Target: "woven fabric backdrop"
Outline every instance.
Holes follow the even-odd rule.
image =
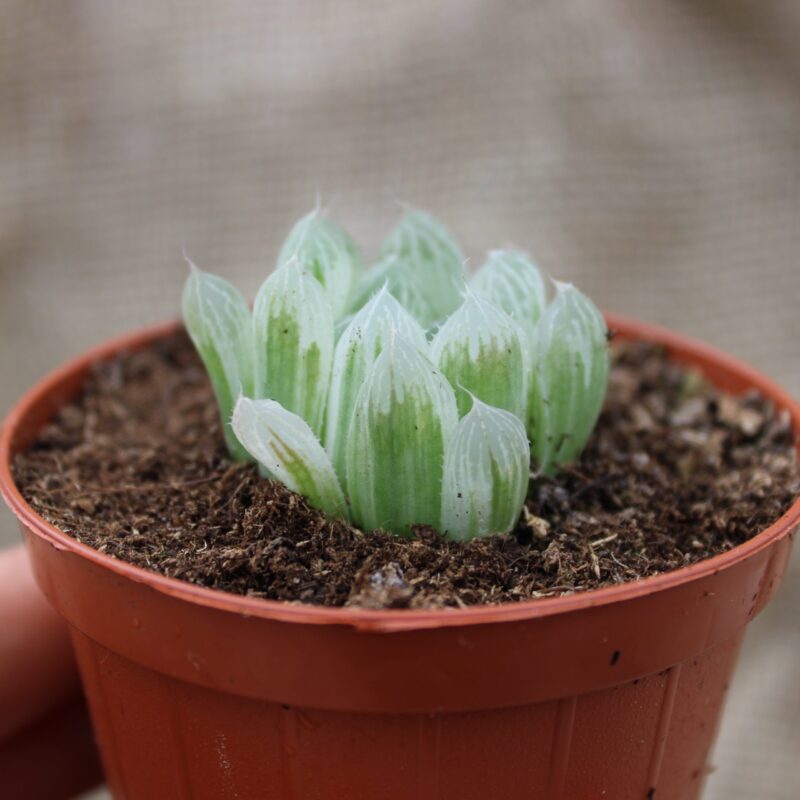
[[[586,0],[535,2],[508,0],[361,0],[140,2],[4,0],[0,8],[0,412],[43,373],[87,346],[134,326],[175,316],[184,273],[183,246],[200,265],[235,280],[250,296],[270,269],[290,223],[313,205],[318,192],[370,253],[398,214],[397,197],[430,210],[448,223],[475,265],[490,246],[514,243],[530,250],[545,269],[584,288],[604,307],[669,325],[736,352],[800,394],[800,263],[800,3],[739,0]],[[731,697],[707,796],[729,800],[792,800],[800,794],[800,563],[796,558],[788,584],[751,632]],[[7,514],[0,518],[0,543],[16,541],[15,526]]]

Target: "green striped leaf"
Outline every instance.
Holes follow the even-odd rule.
[[[190,274],[184,286],[182,301],[182,311],[185,327],[207,370],[219,407],[226,444],[232,458],[245,461],[248,457],[231,430],[230,419],[236,398],[242,392],[253,392],[253,352],[250,311],[244,298],[230,283],[219,277],[202,271],[190,262]]]
[[[601,410],[607,386],[609,369],[609,353],[606,324],[600,312],[591,300],[571,285],[556,282],[557,296],[545,311],[534,331],[532,338],[533,368],[529,394],[528,415],[528,432],[531,439],[534,459],[541,473],[550,474],[560,465],[577,459],[591,434]]]
[[[442,493],[442,532],[452,538],[463,540],[494,533],[503,533],[512,529],[518,520],[526,497],[529,479],[530,449],[523,423],[512,413],[485,404],[475,398],[472,409],[459,423],[446,449]]]
[[[278,258],[278,268],[296,256],[301,268],[311,273],[322,285],[330,301],[335,319],[346,313],[350,301],[350,296],[357,279],[363,272],[363,262],[360,252],[352,240],[344,230],[315,210],[300,219],[293,227],[283,245]]]
[[[269,276],[257,293],[253,314],[255,357],[256,397],[275,400],[284,407],[306,420],[316,435],[321,436],[334,346],[334,323],[330,304],[320,283],[315,277],[301,267],[297,259],[291,259]]]
[[[526,419],[529,360],[525,333],[521,326],[500,308],[469,290],[464,302],[437,332],[431,344],[431,358],[440,368],[456,391],[459,413],[462,417],[472,405],[470,392],[485,403],[510,411],[522,420]]]
[[[501,308],[530,332],[543,313],[547,303],[547,289],[545,279],[542,273],[524,253],[516,250],[494,250],[489,252],[485,263],[472,278],[470,285],[473,291]]]
[[[244,448],[263,466],[268,475],[280,481],[291,490],[303,495],[311,505],[330,515],[348,518],[348,511],[343,492],[327,454],[307,423],[274,400],[252,400],[242,396],[235,405],[232,421],[233,430]]]
[[[369,370],[388,342],[391,335],[398,335],[409,342],[421,352],[428,350],[424,331],[419,324],[384,287],[352,319],[338,341],[335,349],[325,431],[325,445],[339,477],[345,475],[345,449],[356,399]]]
[[[449,315],[460,304],[464,281],[463,256],[456,242],[444,226],[427,213],[417,210],[410,210],[382,245],[379,263],[366,273],[356,291],[353,307],[358,309],[384,284],[388,285],[390,293],[426,328]]]
[[[454,393],[447,381],[435,367],[418,349],[398,335],[393,335],[370,369],[356,402],[345,453],[348,494],[354,520],[366,529],[382,528],[407,536],[415,523],[440,527],[442,474],[444,451],[458,420]]]

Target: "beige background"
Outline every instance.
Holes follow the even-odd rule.
[[[586,0],[538,2],[506,0],[372,0],[173,3],[5,0],[0,7],[0,412],[49,368],[110,334],[175,315],[185,267],[179,253],[184,245],[200,265],[232,278],[251,295],[270,268],[286,228],[321,195],[370,252],[398,212],[395,197],[429,208],[451,226],[475,264],[488,247],[514,242],[531,250],[546,269],[587,289],[604,307],[658,321],[713,342],[756,364],[800,394],[800,315],[800,5],[797,1]],[[707,795],[715,800],[790,800],[800,796],[800,563],[796,558],[790,579],[775,604],[754,626],[736,679]],[[15,541],[15,527],[6,513],[0,517],[0,543]]]

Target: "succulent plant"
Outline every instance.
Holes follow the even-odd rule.
[[[376,265],[365,271],[359,251],[343,230],[315,211],[300,220],[289,233],[274,271],[258,291],[252,315],[241,295],[226,281],[193,268],[184,291],[184,321],[210,376],[220,408],[227,445],[234,458],[253,457],[265,475],[302,494],[314,507],[368,529],[381,528],[406,536],[416,524],[426,524],[453,538],[462,539],[508,531],[516,524],[527,494],[531,474],[549,473],[580,455],[600,412],[608,377],[608,348],[605,322],[593,303],[574,287],[555,282],[555,298],[548,304],[548,281],[527,256],[515,250],[495,250],[467,286],[459,248],[445,228],[428,214],[410,209],[382,247]]]

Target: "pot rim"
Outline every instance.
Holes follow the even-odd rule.
[[[91,349],[52,372],[30,389],[9,412],[0,431],[0,494],[20,521],[56,549],[72,553],[116,574],[174,598],[224,612],[294,624],[342,625],[364,631],[390,632],[497,623],[548,617],[637,598],[710,576],[747,559],[792,531],[800,522],[800,497],[770,526],[731,550],[675,570],[634,581],[562,596],[455,609],[388,609],[384,610],[323,607],[243,596],[203,587],[138,567],[104,554],[66,534],[35,512],[22,496],[13,479],[11,469],[16,431],[33,407],[71,375],[87,370],[94,362],[104,360],[123,350],[136,350],[180,329],[180,323],[169,322],[143,328],[111,339]],[[797,443],[800,449],[800,405],[775,382],[747,364],[714,347],[665,328],[612,313],[605,314],[608,326],[626,338],[661,343],[679,360],[733,375],[739,382],[755,388],[790,414]]]

